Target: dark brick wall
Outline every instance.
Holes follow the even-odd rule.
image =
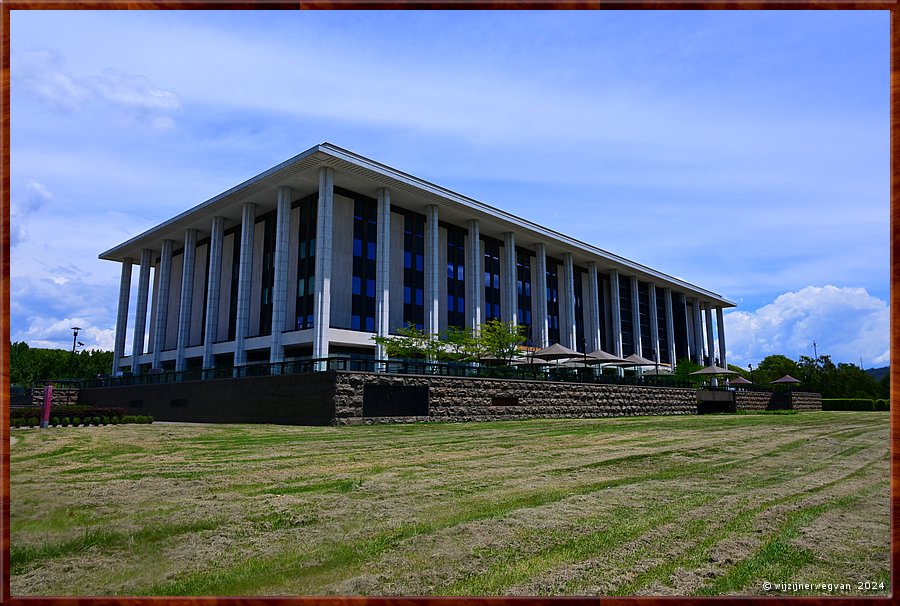
[[[105,407],[125,407],[129,414],[152,416],[155,420],[172,421],[238,423],[265,423],[311,425],[330,425],[334,418],[334,372],[315,373],[181,382],[164,384],[82,389],[79,394],[79,403]]]

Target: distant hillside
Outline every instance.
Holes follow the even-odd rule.
[[[877,381],[880,381],[883,377],[889,373],[889,366],[886,367],[866,369],[865,372],[871,376]]]

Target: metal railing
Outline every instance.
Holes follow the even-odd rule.
[[[148,385],[229,378],[283,375],[328,371],[373,372],[444,377],[486,378],[628,385],[691,388],[691,383],[668,376],[622,376],[598,373],[594,368],[569,368],[550,365],[540,366],[489,366],[460,363],[432,362],[421,360],[394,359],[388,360],[334,356],[325,358],[286,361],[278,363],[253,363],[237,367],[144,373],[139,375],[126,374],[118,377],[99,377],[80,381],[80,388],[112,387],[134,385]]]

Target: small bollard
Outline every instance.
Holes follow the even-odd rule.
[[[42,428],[49,428],[49,423],[50,411],[52,399],[52,393],[53,389],[52,384],[47,384],[44,389],[43,407],[42,418],[40,426]]]

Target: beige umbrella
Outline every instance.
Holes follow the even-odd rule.
[[[603,365],[605,364],[612,365],[625,366],[631,363],[627,360],[609,353],[601,349],[599,349],[587,354],[586,353],[587,363],[594,363]]]
[[[643,357],[635,353],[624,358],[625,361],[631,362],[633,366],[655,366],[656,362]]]
[[[773,381],[772,380],[772,384],[794,384],[801,383],[801,381],[789,375],[786,375],[782,377]]]
[[[738,384],[743,385],[752,384],[752,382],[744,378],[745,377],[738,377],[729,381],[732,386]]]
[[[727,375],[740,374],[735,371],[719,367],[715,365],[712,365],[691,373],[689,375]]]
[[[579,352],[556,343],[548,347],[540,350],[531,355],[533,357],[545,360],[557,360],[576,357],[582,358],[583,354]]]

